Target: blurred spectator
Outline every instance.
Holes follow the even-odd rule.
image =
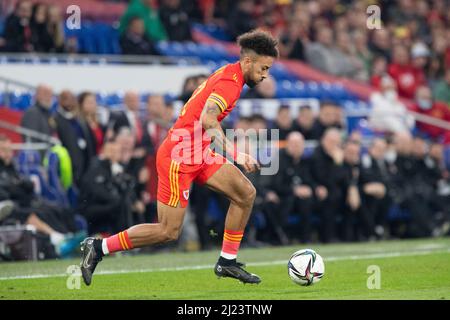
[[[425,70],[427,65],[428,65],[428,61],[430,54],[429,48],[422,42],[417,42],[412,46],[411,51],[411,63],[416,69],[421,70]]]
[[[74,178],[75,185],[79,187],[82,176],[87,168],[89,161],[88,157],[94,155],[87,153],[87,144],[78,118],[77,101],[75,96],[70,90],[63,90],[59,96],[59,103],[55,117],[56,129],[59,138],[62,144],[67,150],[70,156],[72,165],[72,174]]]
[[[48,9],[46,4],[40,3],[33,3],[32,14],[30,22],[32,37],[33,50],[37,52],[49,52],[53,45],[53,40],[48,30],[47,25]]]
[[[393,59],[391,63],[388,68],[389,75],[394,79],[397,85],[398,92],[401,97],[408,98],[413,98],[416,90],[419,86],[425,82],[425,78],[424,71],[415,67],[410,60],[410,55],[407,48],[402,45],[396,45],[393,49]]]
[[[126,195],[132,188],[130,181],[120,176],[123,172],[124,168],[120,165],[121,151],[120,145],[115,141],[107,141],[103,147],[102,153],[92,161],[90,166],[84,176],[81,184],[80,193],[79,209],[88,222],[88,230],[89,234],[102,233],[114,233],[130,226],[130,212],[131,206]]]
[[[450,122],[450,110],[446,104],[433,99],[431,89],[426,86],[420,86],[417,90],[415,100],[415,104],[412,109],[414,111],[423,115]],[[436,139],[441,138],[445,139],[446,143],[450,143],[450,131],[427,123],[422,122],[420,119],[417,119],[417,126],[419,130],[426,134],[431,138]]]
[[[344,209],[343,218],[341,222],[340,234],[340,238],[346,241],[355,241],[361,224],[360,220],[368,220],[361,217],[361,215],[367,214],[362,209],[362,197],[360,193],[360,158],[361,148],[359,142],[349,139],[344,145],[343,173],[345,174],[344,195],[344,202],[343,207]]]
[[[185,103],[188,101],[193,93],[197,88],[199,86],[205,81],[207,80],[208,76],[209,75],[203,74],[197,74],[199,75],[195,75],[187,77],[184,82],[183,85],[181,94],[179,98],[181,100]]]
[[[228,31],[234,41],[239,35],[240,35],[249,31],[256,28],[257,24],[253,16],[255,5],[253,0],[238,0],[238,3],[234,6],[233,6],[229,12],[228,21],[227,20]]]
[[[421,180],[419,175],[416,171],[415,160],[413,156],[413,139],[409,133],[396,133],[393,140],[395,151],[395,156],[389,163],[388,167],[390,172],[390,193],[394,203],[401,210],[407,211],[410,216],[404,229],[395,230],[395,236],[417,237],[423,237],[432,235],[434,227],[432,209],[428,201],[424,201],[421,192],[428,188],[426,182]]]
[[[122,54],[129,55],[159,55],[154,46],[152,42],[145,33],[145,28],[144,21],[139,17],[131,17],[129,20],[129,24],[124,32],[120,37],[120,43]]]
[[[80,110],[80,122],[87,144],[87,151],[89,155],[99,154],[105,138],[108,133],[107,131],[106,134],[104,129],[99,122],[97,115],[97,106],[96,99],[95,95],[91,92],[85,92],[81,93],[78,97],[78,101]]]
[[[310,140],[314,139],[313,126],[315,121],[315,117],[312,109],[309,105],[305,105],[300,107],[298,115],[296,120],[294,124],[294,129],[295,131],[299,131],[303,136],[305,140]]]
[[[345,175],[342,169],[343,165],[344,156],[341,144],[342,144],[341,132],[335,128],[328,128],[324,133],[319,145],[315,150],[310,160],[312,176],[315,182],[315,188],[314,193],[318,202],[316,209],[320,217],[320,231],[321,241],[325,242],[336,241],[336,226],[337,220],[341,212],[345,197]]]
[[[336,49],[335,58],[339,60],[339,65],[334,67],[338,68],[334,74],[347,77],[363,80],[367,80],[368,78],[365,68],[364,61],[359,60],[359,59],[356,55],[356,51],[354,47],[348,31],[341,31],[336,33]]]
[[[341,70],[340,60],[341,56],[334,46],[333,37],[333,32],[331,28],[325,26],[317,31],[316,41],[311,43],[307,45],[306,50],[306,56],[308,63],[315,68],[327,73],[335,75],[342,75]]]
[[[148,170],[143,166],[144,164],[141,157],[136,157],[135,144],[135,138],[130,128],[122,127],[117,134],[116,140],[120,148],[120,163],[124,169],[124,173],[130,176],[130,184],[133,190],[130,190],[129,198],[134,217],[133,221],[140,223],[151,222],[150,214],[146,215],[147,209],[144,200],[144,196],[146,185],[148,181]]]
[[[173,120],[172,118],[173,114],[173,110],[172,106],[167,105],[163,96],[161,95],[151,95],[148,98],[146,109],[147,108],[148,119],[145,125],[145,130],[146,134],[148,134],[155,149],[156,150],[165,138],[169,129],[172,125]]]
[[[166,31],[159,18],[158,12],[152,7],[153,0],[131,0],[129,5],[120,20],[120,24],[119,31],[122,35],[125,32],[131,18],[140,17],[144,21],[146,36],[152,41],[159,41],[168,39]]]
[[[373,59],[373,62],[371,68],[371,73],[370,84],[374,87],[378,89],[381,87],[381,79],[387,75],[387,59],[383,56],[378,56]]]
[[[395,82],[388,76],[384,76],[380,83],[380,92],[376,92],[371,95],[370,100],[372,108],[369,117],[369,124],[371,128],[378,131],[391,132],[395,132],[408,131],[412,129],[414,125],[414,118],[408,114],[406,106],[401,102],[398,96]]]
[[[63,209],[51,204],[34,194],[34,186],[30,179],[20,176],[13,163],[13,154],[11,141],[4,136],[0,136],[0,202],[6,200],[13,206],[8,216],[3,215],[0,224],[10,224],[15,225],[18,223],[25,224],[29,224],[35,227],[37,231],[42,233],[48,236],[58,255],[65,255],[74,249],[78,241],[74,244],[71,238],[71,233],[76,232],[76,228],[73,213],[70,209]]]
[[[369,43],[369,47],[372,53],[376,56],[380,56],[385,57],[386,61],[390,61],[391,55],[391,45],[389,31],[385,28],[380,28],[382,29],[377,29],[372,32],[372,35],[371,40]]]
[[[362,235],[368,240],[374,236],[381,237],[386,236],[387,220],[387,214],[390,202],[388,195],[387,188],[389,181],[389,174],[385,158],[387,147],[386,141],[380,138],[376,138],[370,143],[369,152],[362,157],[361,180],[361,185],[363,201],[363,208],[361,218]]]
[[[444,79],[435,84],[433,91],[433,95],[435,99],[435,100],[443,102],[447,104],[450,109],[450,68],[448,68],[445,73],[445,75]]]
[[[53,96],[53,92],[52,88],[46,85],[40,85],[36,88],[35,97],[35,101],[34,105],[26,110],[22,117],[21,124],[24,128],[33,130],[39,133],[49,136],[53,136],[54,131],[55,127],[54,120],[51,115],[52,100]],[[24,136],[24,141],[37,142],[43,142],[40,140],[35,138],[31,138]]]
[[[312,217],[314,202],[314,189],[315,185],[311,173],[309,162],[307,159],[302,159],[304,148],[304,138],[299,132],[292,132],[287,137],[286,149],[280,151],[279,170],[273,181],[272,187],[279,197],[279,209],[270,214],[277,216],[271,220],[277,220],[279,225],[285,230],[289,230],[289,235],[294,238],[299,239],[303,244],[312,241]],[[300,221],[290,228],[289,219],[289,215],[299,215]],[[279,236],[281,241],[284,238]]]
[[[151,135],[148,130],[148,122],[141,121],[140,110],[140,96],[137,92],[131,91],[126,91],[124,97],[125,110],[113,115],[109,123],[113,122],[113,129],[116,134],[120,133],[122,128],[127,128],[131,132],[133,140],[132,143],[132,157],[131,166],[133,170],[132,175],[138,180],[139,173],[144,167],[146,162],[147,156],[152,155],[155,153],[154,142]],[[161,110],[159,117],[163,117],[165,110]],[[119,143],[123,140],[119,134],[118,138]],[[122,135],[124,139],[127,139],[125,131]]]
[[[27,0],[17,1],[14,12],[6,18],[3,35],[5,40],[4,46],[0,49],[3,51],[10,52],[33,52],[32,33],[30,22],[32,14],[32,2]]]
[[[47,22],[47,27],[50,35],[52,39],[52,45],[49,51],[51,52],[60,53],[65,51],[65,43],[64,24],[63,15],[62,17],[61,9],[59,5],[49,5],[48,9]]]
[[[196,77],[198,76],[188,76],[184,81],[182,91],[180,96],[179,99],[185,103],[189,100],[193,92],[195,91],[196,87],[196,82],[197,84]]]
[[[322,71],[333,75],[340,76],[355,77],[367,80],[368,78],[365,59],[370,59],[365,46],[359,43],[358,49],[353,46],[347,30],[343,30],[336,33],[336,45],[333,40],[333,30],[327,26],[323,26],[317,30],[316,41],[307,45],[306,54],[308,63],[314,67]],[[364,39],[361,33],[360,38]],[[359,39],[359,42],[364,41]],[[357,49],[359,55],[357,55]]]
[[[191,41],[192,39],[189,17],[188,15],[181,6],[180,0],[163,0],[159,9],[159,15],[161,22],[165,28],[167,33],[169,41]]]
[[[140,110],[140,96],[136,91],[132,91],[125,92],[123,101],[124,103],[124,111],[120,111],[116,113],[112,113],[111,116],[110,123],[113,123],[113,129],[116,134],[119,132],[122,127],[130,128],[134,136],[135,140],[138,144],[142,141],[144,132],[143,131],[143,124],[140,119],[139,108]]]
[[[214,5],[214,1],[206,0],[207,1],[197,0],[181,0],[181,7],[184,12],[188,15],[189,19],[189,21],[199,23],[203,23],[207,14],[206,10],[207,11],[210,11],[213,5]]]
[[[352,39],[354,42],[355,49],[354,56],[360,62],[355,64],[357,68],[360,64],[359,72],[357,73],[355,78],[364,81],[369,81],[372,63],[374,57],[372,53],[368,47],[368,42],[367,33],[360,30],[357,30],[352,33]]]
[[[303,25],[301,21],[293,19],[289,24],[285,32],[281,34],[280,39],[279,48],[280,52],[280,56],[284,58],[293,59],[304,61],[306,59],[305,54],[305,47],[304,42],[308,41],[307,37],[308,35],[308,30],[305,30]]]
[[[312,139],[316,140],[320,140],[327,129],[332,128],[336,128],[340,129],[342,126],[340,116],[340,108],[331,101],[325,101],[321,104],[318,117],[315,120],[312,129]]]
[[[279,133],[279,138],[280,140],[284,140],[287,138],[288,134],[294,130],[293,127],[293,122],[289,105],[281,105],[278,110],[274,125],[274,129],[278,129]]]
[[[243,94],[242,99],[270,99],[275,98],[276,92],[276,83],[275,79],[271,76],[269,75],[266,79],[257,85],[253,88],[249,89],[246,93]]]

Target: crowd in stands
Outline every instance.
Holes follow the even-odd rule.
[[[132,0],[121,2],[125,3],[123,16],[118,17],[122,54],[157,54],[155,43],[162,40],[179,41],[193,41],[191,23],[213,24],[221,27],[232,41],[239,35],[257,27],[267,29],[280,39],[280,57],[302,61],[323,72],[366,82],[379,89],[383,77],[390,76],[394,81],[400,97],[414,99],[418,86],[429,85],[436,100],[449,104],[450,32],[450,20],[448,4],[445,0],[404,0],[392,1],[382,0],[369,2],[353,0],[338,1],[312,0],[294,0],[282,1],[248,0],[231,1],[215,0]],[[72,52],[77,49],[70,39],[64,40],[64,23],[62,10],[57,4],[49,5],[29,0],[17,1],[14,11],[5,19],[3,36],[0,40],[0,50],[16,52]],[[366,11],[370,3],[379,6],[381,17],[369,15]]]
[[[248,235],[245,240],[248,245],[273,244],[288,244],[294,241],[309,242],[326,242],[383,239],[393,237],[422,237],[443,235],[449,231],[450,176],[443,159],[444,145],[438,140],[425,140],[421,134],[414,136],[408,131],[384,131],[367,142],[358,130],[347,134],[345,117],[340,106],[330,101],[323,101],[317,115],[309,105],[300,106],[297,119],[292,118],[290,107],[281,105],[274,120],[269,121],[259,114],[240,118],[229,125],[236,129],[250,130],[279,129],[279,141],[274,141],[279,148],[279,170],[273,175],[249,174],[248,178],[252,181],[258,191]],[[71,207],[59,208],[38,196],[32,194],[33,184],[13,167],[10,142],[2,136],[0,147],[1,164],[0,174],[9,177],[2,180],[0,206],[8,208],[13,200],[15,213],[1,219],[0,223],[33,223],[49,225],[42,230],[51,238],[71,240],[79,230],[73,228],[74,214],[81,215],[87,222],[87,234],[112,234],[137,223],[156,221],[156,182],[155,157],[157,149],[176,118],[172,105],[167,103],[162,95],[150,95],[142,106],[142,98],[137,92],[129,91],[125,93],[123,107],[116,110],[107,110],[97,105],[95,93],[87,92],[76,95],[67,89],[59,92],[57,108],[51,112],[51,103],[54,93],[52,87],[41,85],[36,88],[35,103],[24,113],[21,125],[25,128],[58,138],[67,150],[71,161],[71,184],[78,194],[76,204]],[[222,232],[224,216],[228,206],[228,200],[199,185],[194,185],[190,203],[197,227],[201,249],[209,249],[216,239],[209,231]],[[179,99],[186,102],[198,85],[207,78],[202,74],[187,78]],[[244,134],[234,142],[239,146],[245,145],[250,138]],[[317,142],[315,146],[305,146],[305,140]],[[69,220],[62,223],[61,216]],[[23,138],[31,141],[37,138]]]

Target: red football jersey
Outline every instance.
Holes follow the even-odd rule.
[[[173,146],[184,140],[183,148],[190,146],[191,152],[194,153],[199,151],[194,144],[201,145],[202,152],[209,147],[210,141],[200,123],[200,116],[207,101],[214,102],[221,111],[217,121],[221,121],[231,112],[239,98],[245,82],[241,68],[240,63],[236,62],[237,63],[225,65],[216,71],[195,90],[191,97],[183,107],[177,120],[169,132],[167,140]],[[198,140],[201,139],[201,144]]]

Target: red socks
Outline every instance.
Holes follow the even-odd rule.
[[[133,246],[128,236],[128,232],[126,230],[115,235],[109,237],[105,239],[103,239],[102,246],[103,253],[106,254],[113,253],[113,252],[129,250],[133,249]]]
[[[240,244],[241,241],[243,237],[244,232],[242,231],[237,231],[225,230],[224,233],[223,244],[221,253],[221,257],[222,257],[229,260],[236,259]]]

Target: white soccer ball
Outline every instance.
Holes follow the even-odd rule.
[[[295,283],[303,286],[307,286],[311,285],[320,281],[324,274],[325,269],[323,260],[321,256],[311,249],[302,249],[295,252],[290,258],[288,264],[288,273],[290,277]]]

